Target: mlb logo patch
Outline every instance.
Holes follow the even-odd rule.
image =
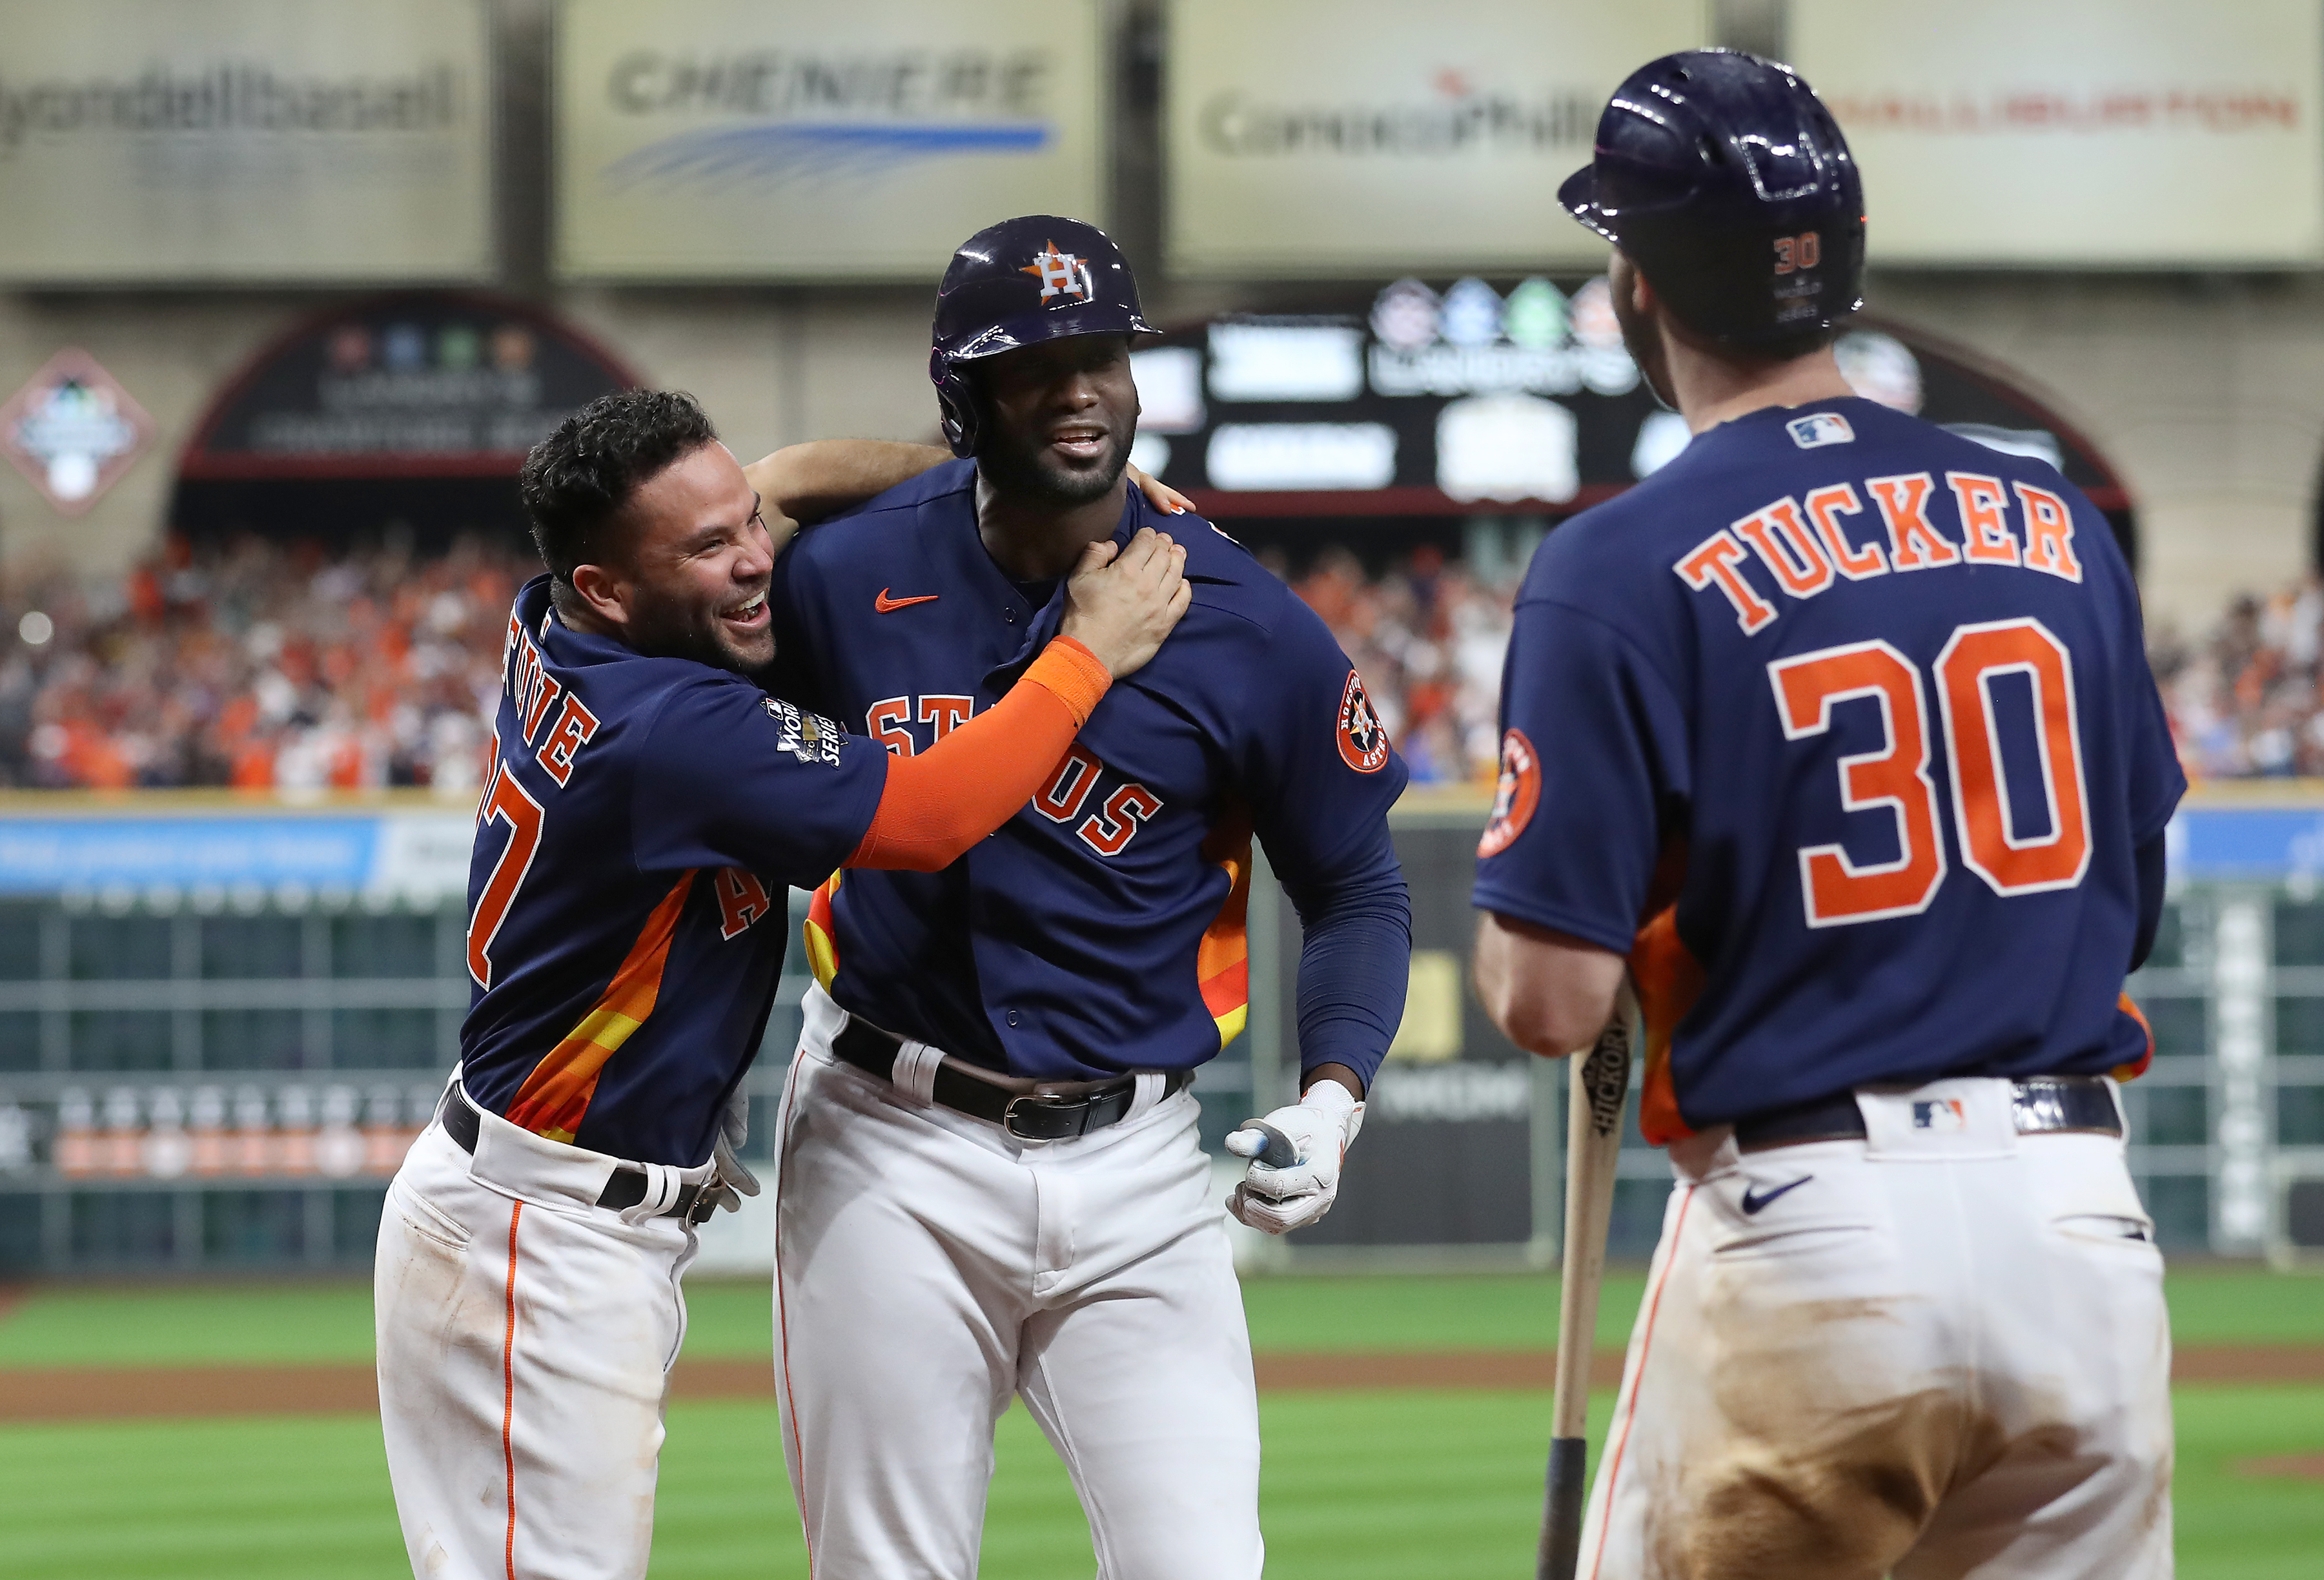
[[[1960,1132],[1969,1128],[1963,1102],[1957,1099],[1941,1100],[1916,1101],[1913,1103],[1913,1120],[1915,1130],[1936,1132]]]
[[[1837,413],[1823,412],[1812,414],[1788,421],[1784,429],[1798,448],[1808,449],[1853,441],[1854,436],[1851,427],[1844,417]]]

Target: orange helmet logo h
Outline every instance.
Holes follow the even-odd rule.
[[[1035,257],[1035,261],[1019,271],[1035,276],[1041,283],[1040,298],[1045,302],[1057,296],[1070,296],[1084,302],[1095,300],[1094,282],[1087,262],[1077,255],[1060,252],[1052,240]]]

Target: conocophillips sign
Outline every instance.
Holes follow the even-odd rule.
[[[568,277],[935,280],[958,242],[999,217],[1039,210],[1098,217],[1102,151],[1101,8],[1095,0],[985,0],[973,7],[920,0],[887,0],[841,7],[788,0],[567,0],[558,35],[558,268]]]
[[[303,0],[0,0],[0,279],[36,282],[172,281],[445,281],[478,279],[492,270],[489,45],[483,0],[394,0],[391,3],[320,5]]]
[[[1519,270],[1601,260],[1606,248],[1553,202],[1555,183],[1588,160],[1598,115],[1615,85],[1650,58],[1706,42],[1711,22],[1704,0],[1628,0],[1620,6],[1574,0],[1465,0],[1460,6],[1351,6],[1342,0],[1172,0],[1166,120],[1170,181],[1167,255],[1175,273],[1240,278],[1371,273],[1408,268]]]

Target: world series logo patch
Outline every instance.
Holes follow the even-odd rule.
[[[800,763],[835,767],[840,763],[842,730],[832,720],[801,710],[780,698],[768,698],[761,700],[765,711],[780,726],[778,749],[789,752]]]
[[[1522,731],[1511,727],[1503,739],[1495,800],[1477,851],[1480,858],[1493,856],[1505,849],[1525,830],[1537,804],[1540,790],[1540,772],[1537,754]]]
[[[1347,765],[1360,772],[1376,772],[1387,764],[1391,752],[1388,734],[1373,707],[1359,675],[1351,670],[1338,712],[1337,742],[1340,753]]]

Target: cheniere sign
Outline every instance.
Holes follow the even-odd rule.
[[[934,0],[873,0],[844,6],[774,0],[567,0],[557,37],[558,270],[569,278],[936,280],[958,243],[996,219],[1034,211],[1101,218],[1105,68],[1098,0],[983,0],[972,7]]]

